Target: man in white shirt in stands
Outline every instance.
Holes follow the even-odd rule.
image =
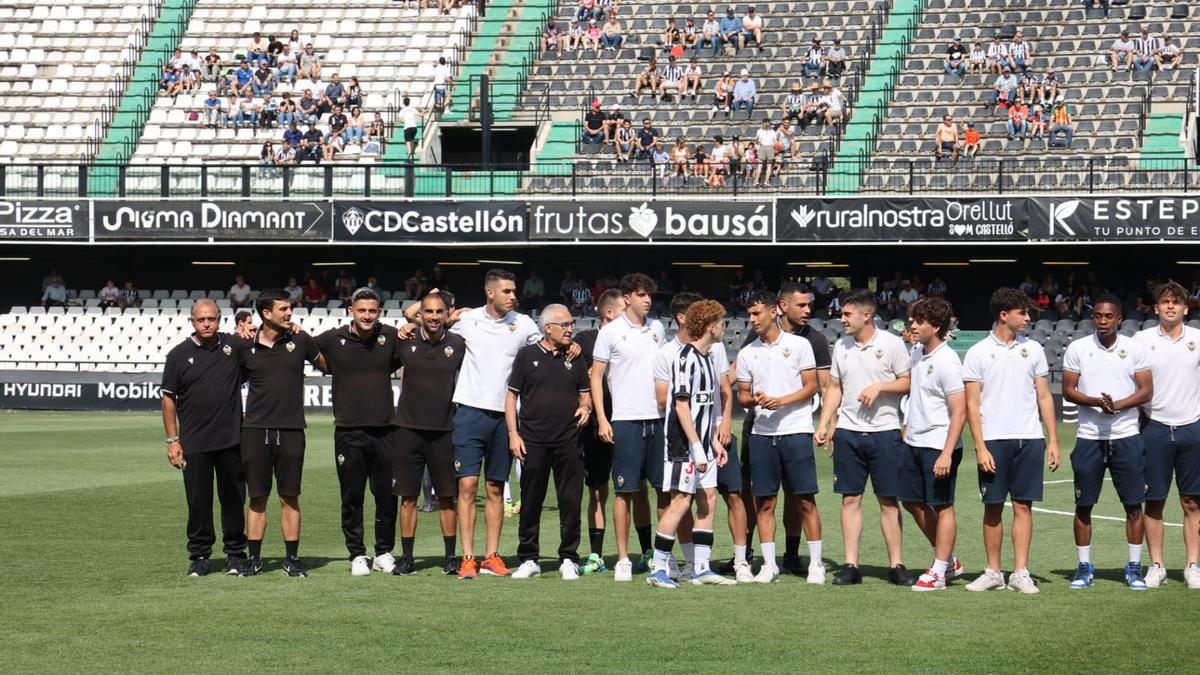
[[[763,50],[763,29],[764,21],[762,17],[756,13],[756,8],[751,4],[742,19],[742,46],[748,45],[752,40],[758,48],[760,54]]]
[[[236,275],[235,282],[228,291],[227,297],[230,302],[233,309],[238,309],[253,304],[250,299],[252,289],[245,281],[243,275]]]
[[[452,82],[452,70],[444,56],[438,58],[438,64],[434,67],[433,80],[433,105],[435,109],[440,111],[448,107],[448,89]]]
[[[420,113],[411,103],[410,97],[403,97],[403,106],[399,112],[399,116],[403,125],[404,133],[404,139],[410,160],[414,157],[416,148],[416,142],[420,120]]]
[[[1077,440],[1071,459],[1076,499],[1074,531],[1079,564],[1068,587],[1082,590],[1093,585],[1095,569],[1091,561],[1092,509],[1098,501],[1107,469],[1125,510],[1129,561],[1124,570],[1126,585],[1133,590],[1146,590],[1140,562],[1143,536],[1143,503],[1146,497],[1145,466],[1145,447],[1139,429],[1137,408],[1151,402],[1153,394],[1152,371],[1147,349],[1139,342],[1118,333],[1123,318],[1121,300],[1107,293],[1098,298],[1093,307],[1095,334],[1072,341],[1063,358],[1063,397],[1079,406]]]
[[[1141,408],[1144,414],[1141,435],[1146,447],[1145,462],[1146,503],[1144,516],[1146,541],[1152,564],[1145,572],[1146,587],[1156,588],[1166,583],[1167,577],[1163,550],[1164,534],[1163,512],[1173,473],[1184,513],[1184,537],[1186,560],[1184,579],[1189,589],[1200,589],[1200,569],[1196,566],[1200,555],[1200,329],[1183,325],[1188,313],[1187,293],[1181,285],[1173,281],[1164,284],[1155,290],[1155,309],[1159,325],[1138,332],[1133,338],[1148,350],[1153,383],[1153,397]]]
[[[840,297],[840,315],[846,334],[835,343],[830,377],[814,439],[818,446],[833,442],[834,491],[842,496],[841,519],[846,565],[834,578],[834,585],[854,585],[863,582],[859,565],[859,545],[862,528],[862,498],[869,477],[880,507],[881,526],[889,560],[889,581],[895,585],[912,586],[913,580],[902,563],[902,533],[898,497],[898,468],[904,445],[901,437],[899,403],[910,387],[910,354],[902,339],[875,326],[876,300],[871,290],[850,290]]]
[[[984,572],[965,588],[971,592],[1008,588],[1030,595],[1040,592],[1027,569],[1032,536],[1032,503],[1043,498],[1043,463],[1048,453],[1051,472],[1058,470],[1059,457],[1055,408],[1049,385],[1049,367],[1041,344],[1024,336],[1032,303],[1022,290],[1002,287],[993,293],[990,303],[995,322],[991,333],[968,350],[963,367],[968,418],[977,458],[979,489],[984,506],[983,527],[987,563]],[[1013,509],[1012,538],[1014,557],[1013,571],[1006,586],[1000,562],[1004,525],[1003,520],[1004,506],[1010,497]]]

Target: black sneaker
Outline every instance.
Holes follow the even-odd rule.
[[[261,556],[250,556],[247,560],[243,567],[241,575],[244,576],[255,576],[261,574],[264,568],[264,564]]]
[[[446,559],[443,568],[443,574],[455,576],[459,573],[460,559],[456,556],[452,556],[447,558]]]
[[[833,577],[832,585],[857,585],[862,583],[862,576],[858,566],[847,564]]]
[[[781,572],[802,577],[806,577],[808,573],[807,567],[800,556],[785,556],[781,568]]]
[[[197,558],[191,562],[187,574],[190,577],[202,577],[207,575],[210,570],[209,560],[206,558]]]
[[[909,575],[904,565],[900,564],[890,569],[888,573],[888,582],[894,585],[911,587],[915,583],[915,579]]]
[[[727,561],[720,564],[717,569],[718,573],[723,576],[732,576],[735,572],[734,561],[733,557]]]
[[[227,557],[224,568],[225,575],[230,576],[240,576],[243,574],[243,570],[247,562],[247,559],[243,557]]]
[[[391,574],[398,576],[407,576],[413,574],[415,571],[415,566],[413,560],[407,556],[403,556],[396,559]]]
[[[283,570],[286,575],[290,577],[307,577],[307,571],[301,559],[297,557],[285,557],[283,564]]]

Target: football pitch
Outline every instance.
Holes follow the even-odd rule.
[[[984,566],[975,465],[969,446],[958,478],[959,536],[956,552],[969,574],[943,592],[919,594],[884,583],[886,562],[873,499],[864,500],[863,586],[814,588],[789,575],[773,586],[649,588],[639,574],[630,585],[613,583],[611,572],[568,583],[558,579],[557,562],[543,561],[544,577],[522,581],[485,577],[467,583],[441,575],[441,542],[435,514],[420,514],[414,577],[350,577],[341,532],[330,418],[311,414],[302,504],[304,517],[301,553],[311,569],[308,579],[286,578],[279,570],[278,504],[270,504],[264,553],[269,571],[257,578],[186,578],[185,511],[181,474],[166,463],[160,418],[150,414],[0,413],[0,672],[182,672],[186,671],[541,672],[975,672],[1181,672],[1195,668],[1194,641],[1200,621],[1200,592],[1184,588],[1181,527],[1167,526],[1168,585],[1149,592],[1129,592],[1120,579],[1126,551],[1121,507],[1108,484],[1094,513],[1116,520],[1095,519],[1093,550],[1099,581],[1087,591],[1070,591],[1066,584],[1076,564],[1070,516],[1073,493],[1067,452],[1073,445],[1074,427],[1062,427],[1064,468],[1047,476],[1046,498],[1036,515],[1031,570],[1043,591],[1037,597],[1002,591],[974,595],[962,588]],[[837,499],[831,490],[831,461],[819,450],[825,559],[832,572],[842,559]],[[905,512],[905,562],[914,573],[930,563],[930,548]],[[542,550],[552,555],[557,543],[557,512],[551,504],[543,516]],[[722,511],[717,519],[715,559],[727,559],[733,551]],[[515,569],[516,517],[506,519],[501,552]],[[1172,493],[1165,520],[1181,523],[1180,506]],[[616,553],[610,524],[605,550],[611,568]],[[1003,561],[1011,568],[1011,547],[1006,534]]]

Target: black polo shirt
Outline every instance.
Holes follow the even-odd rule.
[[[423,328],[419,328],[415,336],[399,345],[397,356],[404,369],[403,381],[396,417],[396,425],[410,429],[434,431],[451,431],[454,409],[452,402],[457,376],[466,352],[466,344],[464,338],[444,328],[436,341],[426,334]]]
[[[335,425],[339,427],[384,427],[394,425],[395,419],[391,374],[399,367],[397,330],[391,326],[376,323],[371,334],[362,339],[350,324],[327,331],[316,337],[316,343],[323,355],[332,378],[332,396]]]
[[[281,334],[272,347],[265,347],[256,337],[254,342],[246,341],[240,353],[246,380],[249,385],[243,427],[259,429],[301,429],[305,428],[304,411],[304,365],[306,361],[314,364],[321,353],[314,338],[306,333],[285,333]]]
[[[590,329],[573,334],[572,340],[580,346],[581,352],[578,361],[582,361],[590,372],[593,362],[594,347],[599,333],[599,329]],[[612,415],[612,400],[608,385],[607,378],[602,378],[604,409],[608,415]],[[590,417],[589,424],[598,425],[596,415]]]
[[[212,347],[205,347],[191,336],[173,348],[167,355],[161,385],[162,393],[175,399],[179,424],[179,433],[185,455],[236,447],[239,443],[242,413],[240,392],[241,376],[239,353],[242,347],[240,339],[219,332]]]
[[[519,432],[524,441],[541,445],[557,445],[574,442],[578,434],[574,414],[579,406],[579,393],[590,391],[589,377],[584,362],[569,362],[562,351],[549,351],[539,342],[522,348],[516,355],[509,380],[509,390],[518,394],[520,401],[518,420]]]
[[[594,109],[585,114],[585,127],[590,131],[598,132],[601,131],[606,120],[606,115],[602,112],[596,109]]]

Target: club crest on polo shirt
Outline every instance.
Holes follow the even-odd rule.
[[[385,345],[386,341],[386,340],[385,336],[381,335],[377,337],[377,343],[381,346]]]
[[[1189,351],[1195,351],[1195,350],[1197,346],[1195,342],[1193,341],[1189,341],[1186,346]]]
[[[928,365],[928,366],[926,371],[928,375],[931,375],[934,371],[934,366],[932,364]]]
[[[410,352],[415,352],[417,348],[417,346],[415,345],[410,345]]]
[[[228,345],[224,345],[222,349],[223,353],[227,356],[230,356],[232,353],[232,348]]]
[[[1028,357],[1030,353],[1027,347],[1023,347],[1019,352],[1023,359]]]
[[[786,358],[790,358],[792,351],[790,348],[786,347],[782,350],[782,355]]]
[[[194,359],[193,357],[189,357],[188,359],[188,363],[194,365]]]
[[[874,353],[874,355],[877,360],[881,360],[884,355],[884,353],[882,349],[876,349]]]
[[[1128,352],[1124,349],[1120,349],[1118,353],[1119,358],[1124,359],[1128,356]]]
[[[293,352],[295,349],[295,345],[294,343],[289,341],[286,345],[286,350],[289,352]]]
[[[538,367],[539,363],[538,359],[531,362],[535,368]]]
[[[455,352],[452,346],[446,346],[443,351],[447,358],[452,357]]]
[[[509,332],[514,332],[518,329],[515,323],[509,323],[508,328]]]
[[[346,340],[343,338],[342,338],[339,340],[341,345],[344,346],[346,345]]]

